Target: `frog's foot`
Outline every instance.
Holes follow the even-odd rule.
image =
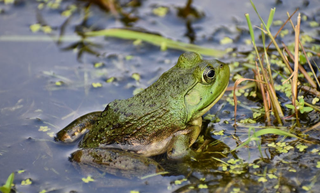
[[[87,148],[89,149],[84,149],[76,151],[77,152],[72,153],[70,160],[72,161],[91,166],[103,172],[111,174],[128,178],[137,177],[141,177],[152,174],[163,172],[164,170],[157,162],[150,158],[142,156],[138,154],[132,152],[128,152],[118,149],[107,149],[91,148]]]
[[[168,149],[167,154],[168,159],[176,159],[174,160],[181,159],[195,157],[197,154],[197,152],[193,151],[190,147],[196,140],[201,130],[202,118],[201,120],[201,117],[196,120],[194,120],[194,125],[189,125],[188,130],[184,133],[176,133],[172,140],[172,143]]]
[[[186,159],[191,157],[195,157],[197,153],[191,149],[188,145],[189,145],[189,137],[184,135],[178,135],[180,136],[175,136],[175,142],[167,152],[167,155],[168,159],[175,160]]]
[[[61,141],[67,143],[73,142],[83,135],[85,133],[91,129],[101,114],[101,112],[99,111],[97,112],[93,112],[82,116],[71,123],[63,129],[58,132],[55,138],[56,141]]]

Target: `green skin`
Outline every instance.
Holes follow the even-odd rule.
[[[201,116],[207,112],[221,97],[226,89],[229,81],[230,73],[228,66],[216,60],[202,60],[200,55],[196,53],[185,53],[180,56],[176,65],[166,72],[152,85],[140,93],[126,100],[116,100],[108,104],[103,112],[96,112],[85,115],[79,118],[58,133],[56,139],[65,142],[73,142],[83,134],[87,132],[79,145],[82,152],[74,158],[81,163],[81,157],[87,149],[90,152],[85,155],[87,162],[104,162],[95,160],[97,155],[92,153],[93,149],[102,156],[111,149],[119,149],[137,153],[146,157],[167,153],[168,159],[176,159],[183,158],[193,152],[189,148],[196,140],[201,130],[202,120]]]

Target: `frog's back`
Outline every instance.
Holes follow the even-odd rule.
[[[80,146],[83,147],[100,147],[107,146],[111,144],[127,145],[131,146],[138,145],[147,145],[155,141],[159,141],[167,138],[177,131],[185,129],[187,121],[186,116],[187,113],[184,104],[184,95],[194,83],[188,74],[188,72],[182,72],[174,68],[160,76],[158,81],[134,97],[124,100],[116,100],[110,103],[103,112],[96,125],[85,137]]]

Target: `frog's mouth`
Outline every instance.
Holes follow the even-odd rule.
[[[213,107],[221,98],[224,94],[227,88],[228,84],[227,83],[224,87],[223,91],[211,102],[213,103],[211,103],[207,106],[200,110],[194,117],[197,118],[201,117],[203,115]]]

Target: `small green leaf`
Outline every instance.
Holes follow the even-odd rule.
[[[296,172],[296,169],[292,168],[291,169],[290,167],[289,172]]]
[[[311,107],[304,107],[303,110],[305,112],[310,112],[314,109]]]
[[[198,187],[200,189],[207,189],[209,187],[205,184],[199,184]]]
[[[65,17],[68,17],[72,15],[72,11],[70,10],[66,10],[62,12],[61,15]]]
[[[38,130],[39,131],[41,131],[46,132],[50,130],[51,129],[47,127],[49,126],[40,126]]]
[[[304,151],[307,147],[308,149],[308,146],[300,144],[299,144],[295,147],[298,148],[300,152]]]
[[[156,16],[164,17],[167,13],[169,9],[166,7],[158,7],[154,9],[153,10],[153,14],[158,15]]]
[[[102,87],[102,84],[98,82],[99,83],[92,83],[92,86],[95,88]]]
[[[293,109],[294,111],[295,107],[293,105],[287,104],[285,106],[290,109]]]
[[[136,95],[145,89],[142,88],[136,88],[135,90],[134,88],[133,95]]]
[[[278,177],[273,174],[267,174],[267,176],[271,179],[277,179]]]
[[[30,26],[30,30],[34,33],[39,31],[41,29],[41,25],[39,24],[34,24]]]
[[[255,164],[253,164],[253,168],[255,169],[260,168],[260,166]]]
[[[61,81],[56,81],[55,84],[56,86],[60,86],[64,83]]]
[[[184,179],[179,180],[175,180],[174,184],[175,182],[175,185],[179,185],[183,183],[181,182],[184,182],[188,180],[184,178]]]
[[[264,177],[260,177],[258,180],[258,182],[264,182],[262,183],[269,181]]]
[[[128,61],[132,59],[134,57],[132,55],[128,55],[124,57],[126,58],[125,59]]]
[[[220,44],[222,44],[222,45],[231,43],[234,41],[232,39],[228,37],[224,37],[224,38],[220,40]]]
[[[224,130],[221,130],[217,132],[213,132],[213,134],[218,136],[219,135],[224,135]]]
[[[115,79],[115,77],[112,77],[108,79],[107,78],[106,82],[109,83],[113,82]]]
[[[137,81],[140,81],[141,76],[140,78],[140,74],[137,73],[133,73],[131,77]]]
[[[52,28],[49,26],[42,26],[41,30],[45,33],[49,34],[50,33],[52,32]]]
[[[55,135],[55,133],[54,132],[47,132],[47,135],[51,137],[52,139]]]
[[[283,21],[279,20],[275,20],[273,23],[273,25],[278,26],[282,25],[283,23]]]
[[[313,98],[312,103],[313,105],[317,103],[319,100],[319,98]]]
[[[27,179],[22,181],[21,184],[22,185],[31,185],[32,183],[31,179],[29,178]]]
[[[91,176],[86,177],[88,178],[82,178],[82,181],[86,183],[92,182],[95,181],[92,177],[91,179]]]
[[[310,187],[306,186],[302,186],[302,190],[303,189],[307,191],[311,190],[310,189]]]
[[[303,64],[307,62],[307,60],[305,56],[301,54],[299,57],[299,60],[301,64]]]
[[[318,27],[319,25],[319,23],[315,21],[310,21],[309,23],[310,27]]]
[[[99,68],[103,66],[105,64],[102,62],[98,62],[94,64],[94,66],[95,68]]]

